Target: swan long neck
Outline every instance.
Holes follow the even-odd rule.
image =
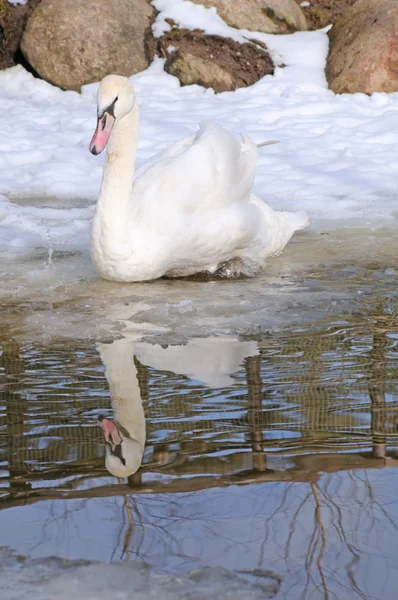
[[[127,431],[131,439],[139,442],[144,447],[146,435],[145,428],[145,417],[137,375],[137,370],[134,363],[134,356],[131,343],[123,339],[114,341],[112,344],[99,344],[98,348],[100,352],[101,359],[105,367],[105,374],[109,385],[114,419],[119,424]]]
[[[133,109],[119,120],[115,122],[114,126],[107,145],[107,150],[96,214],[100,216],[102,232],[111,241],[120,238],[126,230],[133,209],[131,196],[134,177],[136,154],[138,139],[139,115],[137,100]]]

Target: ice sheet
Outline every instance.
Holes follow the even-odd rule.
[[[246,574],[236,574],[221,568],[199,568],[185,575],[174,575],[160,572],[145,564],[133,562],[108,564],[85,561],[71,561],[54,558],[38,559],[28,559],[14,554],[6,548],[0,548],[1,565],[0,570],[0,585],[2,600],[19,600],[24,597],[28,597],[32,600],[51,600],[55,598],[66,600],[73,598],[77,600],[109,600],[109,598],[127,599],[133,596],[135,600],[148,600],[155,598],[162,600],[174,600],[190,598],[197,600],[206,600],[210,597],[221,597],[233,600],[262,600],[275,597],[278,587],[277,577],[264,570],[257,569],[256,575],[251,577]]]

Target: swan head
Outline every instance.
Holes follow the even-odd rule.
[[[105,148],[115,122],[120,119],[133,110],[136,100],[133,88],[129,82],[128,78],[117,75],[108,75],[101,81],[97,95],[97,126],[89,146],[90,152],[96,156]]]
[[[130,438],[127,432],[122,427],[118,427],[115,423],[101,416],[97,419],[103,431],[106,444],[105,466],[109,473],[118,478],[123,478],[128,477],[136,472],[141,466],[144,448],[142,444],[137,440]]]

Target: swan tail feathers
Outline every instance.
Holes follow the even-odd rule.
[[[293,232],[304,229],[309,223],[309,219],[307,213],[303,211],[293,212],[287,212],[287,211],[283,213],[288,219],[290,223],[293,228]]]
[[[263,201],[252,195],[250,202],[256,205],[262,211],[264,219],[262,231],[263,231],[263,247],[265,251],[265,256],[277,254],[281,252],[295,232],[304,228],[308,225],[309,221],[307,214],[303,212],[275,211]]]
[[[279,140],[268,140],[270,141],[265,141],[258,144],[256,144],[257,148],[265,147],[266,146],[275,144],[280,143]]]

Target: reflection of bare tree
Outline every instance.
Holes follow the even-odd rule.
[[[4,373],[7,384],[6,393],[4,391],[7,421],[7,440],[6,438],[8,460],[9,480],[11,490],[16,492],[32,488],[26,481],[22,478],[26,473],[26,469],[21,459],[23,444],[23,436],[25,432],[25,413],[27,410],[27,401],[23,394],[18,393],[23,389],[24,365],[20,344],[12,339],[4,343],[2,347],[3,350],[0,356],[0,368],[4,369]]]
[[[326,540],[325,529],[322,518],[322,508],[318,488],[316,484],[312,482],[311,487],[315,502],[315,530],[317,533],[317,538],[312,546],[315,548],[318,540],[320,537],[320,546],[316,562],[317,568],[321,581],[322,588],[323,590],[324,600],[328,600],[329,596],[329,592],[327,586],[322,563],[326,544]],[[307,583],[308,581],[308,575],[310,572],[310,567],[314,552],[307,557],[306,572],[307,570]],[[302,596],[305,597],[306,589]]]
[[[377,497],[366,471],[364,469],[363,474],[365,481],[354,471],[348,471],[347,475],[352,484],[343,498],[349,497],[352,502],[357,503],[359,511],[357,522],[347,520],[347,506],[340,495],[340,491],[330,488],[331,479],[325,476],[317,482],[310,483],[311,492],[303,495],[290,520],[290,531],[286,538],[285,555],[286,565],[291,562],[291,546],[300,529],[301,516],[310,502],[314,507],[314,526],[306,537],[305,582],[301,595],[302,600],[309,598],[316,591],[326,600],[339,597],[329,586],[335,583],[331,565],[325,559],[328,542],[337,535],[341,543],[341,553],[344,547],[350,558],[346,563],[347,580],[353,593],[364,600],[369,600],[368,593],[359,585],[357,569],[360,563],[363,551],[355,540],[352,531],[361,530],[362,515],[365,515],[368,531],[373,531],[381,514],[394,530],[398,530],[398,525],[387,509]],[[390,346],[385,332],[392,330],[391,324],[385,324],[386,316],[377,319],[373,332],[373,342],[368,361],[369,368],[368,387],[371,404],[371,433],[373,441],[373,451],[372,456],[361,454],[361,458],[347,455],[329,455],[325,454],[296,456],[295,463],[300,469],[316,472],[337,470],[352,461],[352,466],[358,468],[363,460],[363,467],[377,467],[377,458],[386,458],[386,421],[388,417],[385,390],[387,374],[387,365],[386,350]],[[265,543],[269,543],[273,521],[280,513],[293,504],[292,497],[293,489],[291,484],[286,487],[280,504],[265,522]],[[360,499],[360,494],[365,489],[367,493],[366,499]],[[318,582],[314,576],[315,568],[318,574]]]
[[[123,552],[121,557],[122,559],[125,555],[128,560],[130,557],[130,552],[129,547],[134,530],[134,522],[132,513],[127,496],[124,496],[124,506],[128,520],[128,527],[125,534],[124,538],[123,547]]]
[[[278,348],[273,340],[263,346],[261,359],[255,356],[246,358],[245,372],[240,371],[236,380],[243,383],[246,377],[248,392],[242,387],[242,393],[238,396],[232,384],[223,391],[223,400],[216,419],[210,418],[201,409],[202,404],[212,412],[211,395],[205,386],[193,386],[184,378],[160,370],[162,349],[155,348],[158,366],[149,368],[131,351],[130,363],[135,370],[143,406],[147,406],[150,385],[152,402],[147,409],[153,452],[147,452],[145,469],[176,475],[194,475],[203,472],[221,476],[246,471],[252,466],[258,475],[266,468],[264,450],[270,447],[281,455],[290,452],[291,440],[283,434],[263,437],[263,430],[284,430],[297,431],[298,442],[295,447],[296,465],[306,475],[309,461],[315,462],[314,454],[320,445],[329,452],[330,468],[349,467],[345,459],[335,452],[347,448],[346,431],[353,427],[362,434],[351,438],[359,450],[368,442],[364,436],[364,421],[356,418],[364,411],[360,402],[351,407],[349,394],[343,399],[345,384],[343,372],[346,359],[352,375],[369,367],[369,355],[362,352],[352,356],[352,349],[344,339],[355,334],[337,330],[324,335],[306,336],[288,336],[280,340]],[[102,452],[99,433],[92,425],[92,412],[100,407],[104,411],[109,410],[107,387],[98,375],[98,358],[88,346],[77,352],[71,347],[34,350],[27,358],[29,388],[20,389],[18,407],[25,403],[30,414],[33,410],[38,417],[44,412],[47,439],[42,443],[42,433],[31,418],[24,435],[19,437],[21,447],[14,446],[16,453],[10,454],[14,466],[28,464],[27,480],[39,481],[45,468],[47,480],[62,477],[65,468],[80,481],[101,471],[99,457]],[[375,340],[372,364],[373,374],[370,379],[350,377],[360,395],[371,392],[373,409],[372,426],[378,436],[384,436],[388,426],[390,432],[395,418],[391,411],[384,419],[383,394],[394,390],[394,380],[391,376],[391,355],[383,353],[383,345],[393,346],[384,329],[394,330],[395,325],[379,317],[374,332],[381,340]],[[244,432],[253,451],[249,458],[245,442],[225,459],[212,451],[217,446],[219,450],[228,449],[228,436],[236,431]],[[161,436],[165,421],[169,423],[179,446],[170,451],[169,440],[162,441]],[[229,417],[229,406],[241,410],[241,418]],[[41,379],[48,374],[54,382],[51,386],[41,386]],[[328,387],[331,403],[318,393]],[[13,388],[8,383],[4,397],[6,403]],[[144,355],[150,360],[150,345],[144,344]],[[130,483],[136,486],[140,478],[139,474],[130,478]],[[318,468],[327,468],[325,454]],[[292,371],[287,373],[286,364],[291,364]],[[71,380],[67,387],[64,382],[69,376]],[[284,473],[279,473],[281,480],[288,476]],[[64,363],[68,366],[61,371],[59,367]],[[225,344],[223,353],[229,351]],[[390,374],[387,378],[383,368]],[[291,479],[298,477],[297,471]]]
[[[253,469],[257,471],[263,472],[267,470],[266,459],[263,449],[263,432],[264,424],[261,419],[263,402],[262,393],[261,366],[261,355],[252,357],[248,357],[245,362],[246,375],[248,392],[248,410],[249,434],[252,447]]]
[[[378,458],[384,458],[386,455],[386,439],[385,430],[386,408],[385,396],[386,364],[385,349],[387,345],[386,335],[385,337],[386,328],[381,326],[379,319],[374,327],[373,340],[373,345],[370,354],[369,394],[371,401],[371,427],[373,439],[373,455]]]
[[[285,486],[280,502],[264,521],[265,533],[260,561],[262,562],[265,546],[279,547],[283,543],[283,555],[288,572],[301,563],[303,568],[303,575],[298,582],[293,582],[285,593],[288,598],[299,597],[304,600],[314,597],[326,600],[333,598],[337,600],[345,595],[347,589],[358,598],[370,600],[364,581],[363,571],[358,570],[362,559],[371,554],[373,549],[361,544],[355,532],[366,529],[368,534],[377,527],[381,517],[390,522],[394,530],[398,529],[397,523],[380,501],[376,501],[376,494],[370,481],[366,476],[366,471],[360,472],[351,471],[331,477],[327,475],[310,484],[308,492],[302,486],[302,492],[298,497],[296,488],[293,483]],[[281,520],[286,524],[287,532],[280,541]],[[340,573],[336,569],[341,555],[345,555],[345,565],[340,566]],[[362,475],[366,477],[366,486],[363,485]],[[312,511],[313,516],[312,527],[309,517]],[[288,521],[281,515],[289,514]],[[342,575],[345,567],[346,580]],[[303,557],[302,563],[299,562],[301,553]]]

